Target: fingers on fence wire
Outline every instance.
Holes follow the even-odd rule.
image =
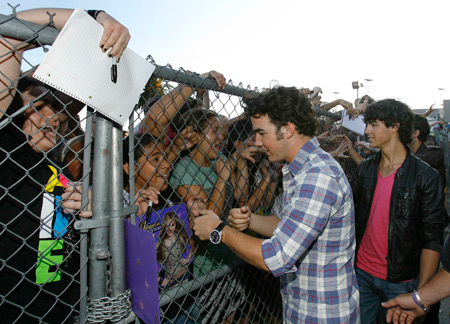
[[[211,78],[215,80],[218,86],[218,89],[221,90],[225,89],[226,83],[226,78],[220,73],[213,70],[210,71],[205,73],[204,73],[200,76],[204,77]]]
[[[193,217],[197,217],[200,215],[200,211],[207,208],[206,207],[207,199],[199,195],[192,195],[187,201],[187,206],[191,214],[191,220]]]
[[[66,213],[74,214],[83,208],[81,200],[82,200],[82,186],[78,183],[68,182],[61,197],[62,199],[62,206]],[[88,217],[92,216],[91,210],[80,212],[80,216],[84,217]]]

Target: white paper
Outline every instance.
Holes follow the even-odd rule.
[[[124,52],[117,66],[117,83],[111,82],[111,74],[112,58],[102,51],[99,46],[103,31],[103,27],[94,20],[83,9],[76,9],[69,19],[35,73],[34,77],[82,102],[122,125],[126,123],[155,67],[128,48]]]
[[[342,124],[341,125],[346,128],[358,134],[359,135],[364,136],[366,125],[365,123],[362,115],[360,115],[354,119],[352,119],[350,115],[347,114],[346,110],[343,110],[341,120]]]

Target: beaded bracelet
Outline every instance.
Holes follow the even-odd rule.
[[[427,312],[429,309],[423,303],[417,291],[415,290],[414,289],[412,296],[415,303],[425,312]]]
[[[101,12],[106,12],[103,10],[87,10],[87,13],[95,20],[96,20],[98,16]]]

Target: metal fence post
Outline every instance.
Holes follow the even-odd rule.
[[[123,134],[122,130],[118,125],[114,125],[112,132],[111,159],[111,183],[110,181],[112,202],[111,205],[112,209],[115,213],[110,219],[109,233],[111,254],[112,258],[111,269],[111,296],[115,297],[125,292],[126,288],[125,283],[125,250],[124,227],[124,223],[123,216],[119,216],[121,210],[123,210],[123,171],[122,173],[123,159],[122,155],[123,149]],[[125,323],[124,319],[113,323]]]
[[[93,191],[93,213],[92,220],[104,220],[108,218],[109,206],[111,200],[109,187],[111,183],[110,164],[111,140],[112,122],[106,119],[103,115],[97,114],[96,119],[96,128],[94,150],[94,156]],[[91,228],[90,237],[89,262],[89,296],[91,300],[100,298],[106,296],[106,272],[107,262],[110,257],[110,253],[108,247],[108,227]]]
[[[80,245],[80,265],[81,269],[80,274],[80,323],[86,323],[86,308],[87,304],[88,282],[87,272],[88,260],[88,229],[85,230],[81,230]],[[86,210],[88,205],[86,203],[89,199],[89,179],[92,171],[91,168],[91,153],[92,139],[93,111],[91,108],[87,108],[87,113],[86,128],[84,138],[85,138],[84,142],[86,148],[83,153],[83,161],[89,161],[89,163],[83,163],[83,180],[82,203]]]

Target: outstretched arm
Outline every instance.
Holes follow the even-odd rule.
[[[358,153],[353,147],[353,145],[350,139],[346,136],[344,136],[344,142],[348,143],[347,144],[348,152],[350,158],[358,165],[365,159],[360,155]]]
[[[412,292],[409,294],[403,294],[382,304],[382,307],[389,308],[386,319],[387,323],[406,323],[411,324],[415,318],[425,315],[425,313],[419,305],[414,301]],[[450,296],[450,274],[446,269],[442,269],[437,275],[426,284],[417,290],[417,292],[425,307],[429,307],[439,301]]]
[[[341,105],[346,110],[348,114],[351,114],[353,111],[353,104],[347,101],[342,99],[338,99],[330,103],[320,106],[320,109],[329,110],[339,105]]]
[[[224,226],[222,233],[222,242],[225,244],[240,257],[247,262],[265,271],[270,271],[265,263],[262,252],[262,244],[263,240],[258,238],[253,237],[240,232],[234,229],[230,226]],[[195,235],[199,237],[202,240],[207,240],[211,231],[218,226],[221,222],[220,218],[210,210],[202,210],[200,216],[195,218],[194,223],[194,229]]]
[[[159,136],[163,134],[164,130],[186,101],[193,93],[194,89],[189,86],[181,84],[166,94],[154,104],[149,109],[142,123],[143,131],[145,133],[149,133],[155,136]],[[208,78],[213,78],[217,83],[219,89],[224,89],[226,85],[225,77],[222,74],[215,71],[211,71],[202,74],[201,77]]]
[[[435,104],[432,104],[426,112],[422,114],[422,117],[426,117],[434,111],[434,108],[433,108]]]

